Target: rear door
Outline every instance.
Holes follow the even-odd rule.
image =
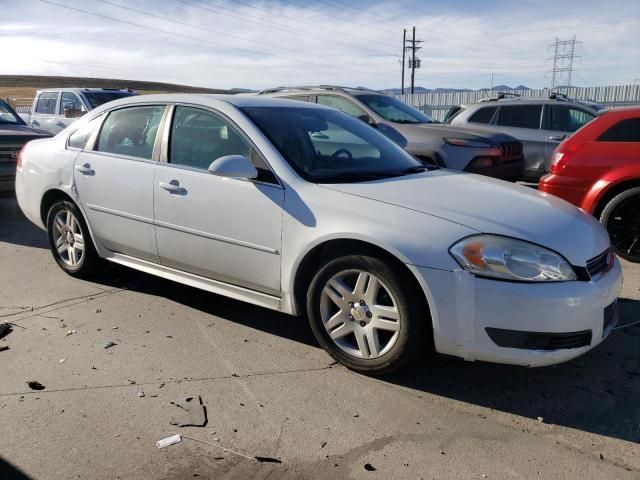
[[[229,118],[216,111],[196,107],[176,105],[172,122],[163,142],[168,141],[166,156],[156,167],[154,204],[157,244],[161,263],[166,266],[231,284],[274,295],[280,295],[280,260],[284,190],[258,151],[248,138]],[[218,177],[207,172],[210,164],[220,157],[233,154],[242,155],[252,160],[259,173],[257,181]]]
[[[63,129],[65,125],[57,125],[58,117],[56,113],[58,109],[59,99],[59,92],[55,91],[51,91],[49,92],[41,92],[38,96],[32,114],[31,112],[30,123],[33,128],[44,130],[49,132],[55,134]]]
[[[494,116],[494,123],[499,126],[499,130],[514,137],[522,142],[525,162],[525,176],[535,178],[541,177],[545,170],[545,158],[546,132],[542,127],[542,111],[543,109],[541,104],[521,104],[519,105],[501,105],[497,114],[497,118]]]
[[[113,110],[107,114],[99,129],[76,158],[74,173],[75,187],[95,236],[105,248],[115,253],[119,253],[154,262],[158,261],[153,222],[153,181],[160,145],[155,140],[166,109],[166,105],[135,105]],[[73,146],[74,137],[72,133],[69,142]]]
[[[583,109],[574,106],[558,104],[559,105],[545,105],[545,115],[546,140],[545,149],[545,165],[547,172],[553,152],[560,142],[587,123],[595,118],[595,115]]]

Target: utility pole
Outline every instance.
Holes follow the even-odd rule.
[[[581,42],[577,41],[575,34],[571,39],[565,40],[561,40],[556,37],[554,43],[549,46],[549,49],[553,49],[553,57],[549,57],[547,60],[553,60],[553,69],[547,72],[551,74],[551,88],[553,89],[561,84],[561,79],[566,77],[566,86],[571,86],[574,69],[574,60],[580,58],[576,53],[576,45],[580,46]]]
[[[491,81],[490,84],[491,82],[490,90],[493,91],[494,78],[494,74],[492,73],[491,72],[490,79],[491,77]]]
[[[405,63],[406,41],[406,27],[403,31],[402,55],[402,71],[401,90],[401,94],[404,94],[404,80],[405,74],[404,76],[405,68]]]
[[[411,70],[411,82],[410,93],[413,94],[414,92],[415,80],[415,69],[420,67],[421,60],[415,55],[417,51],[423,47],[418,45],[424,41],[420,40],[416,40],[415,35],[415,25],[412,30],[412,40],[406,40],[406,28],[404,38],[403,61],[403,85],[404,83],[404,65],[405,51],[410,49],[411,53],[411,57],[408,63]],[[409,46],[406,46],[408,42]]]

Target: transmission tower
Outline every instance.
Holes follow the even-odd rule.
[[[550,45],[548,49],[553,51],[553,57],[549,57],[547,61],[553,60],[553,69],[547,72],[551,74],[551,89],[561,85],[571,86],[574,69],[574,60],[581,58],[576,53],[576,47],[580,46],[582,42],[577,41],[575,34],[571,39],[565,40],[561,40],[556,37],[554,43]],[[563,78],[566,81],[562,82]]]

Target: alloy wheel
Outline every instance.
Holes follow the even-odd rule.
[[[332,341],[344,352],[357,358],[376,359],[387,353],[397,342],[401,326],[401,317],[397,302],[391,290],[377,276],[362,270],[346,270],[336,274],[329,279],[323,288],[320,301],[320,312],[323,325]]]
[[[77,267],[83,259],[85,248],[85,242],[81,228],[78,220],[72,212],[66,209],[56,212],[53,223],[53,240],[57,254],[62,261],[67,265],[71,267]]]
[[[640,197],[636,196],[625,199],[615,206],[609,217],[606,227],[610,235],[612,243],[615,249],[631,258],[640,259]]]

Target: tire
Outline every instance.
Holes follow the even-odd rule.
[[[405,274],[382,260],[371,256],[353,255],[335,258],[319,269],[311,282],[307,295],[307,311],[312,330],[320,345],[337,361],[348,368],[364,374],[381,375],[393,372],[417,357],[421,351],[432,351],[431,343],[432,335],[427,337],[424,331],[431,331],[430,318],[426,302],[418,300],[424,297],[413,282],[407,281]]]
[[[47,231],[50,248],[54,258],[62,270],[73,277],[84,278],[95,272],[100,262],[100,258],[97,253],[82,214],[74,203],[61,199],[52,205],[47,216]]]
[[[619,256],[631,262],[640,263],[640,187],[635,187],[624,191],[617,195],[606,204],[600,216],[600,221],[604,225],[610,236],[614,252]]]

